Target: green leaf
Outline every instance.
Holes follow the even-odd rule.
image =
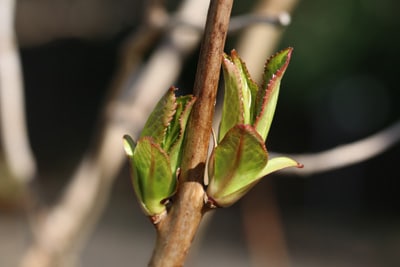
[[[261,176],[265,176],[273,172],[281,170],[285,168],[292,167],[302,168],[304,166],[303,165],[292,159],[287,157],[276,157],[278,158],[273,158],[268,161],[268,163],[261,172],[260,174]]]
[[[141,137],[148,136],[153,138],[154,142],[160,144],[164,144],[164,140],[167,128],[171,121],[175,113],[176,105],[175,88],[171,87],[163,97],[159,101],[154,109],[150,115],[141,133]]]
[[[264,74],[264,84],[261,89],[252,80],[244,63],[233,49],[230,57],[224,54],[223,66],[225,85],[224,103],[217,147],[213,151],[208,162],[208,170],[210,182],[207,189],[207,194],[210,203],[220,207],[226,207],[234,203],[245,194],[261,179],[269,173],[289,167],[302,167],[302,165],[287,157],[281,157],[268,160],[268,154],[264,144],[270,129],[278,99],[280,83],[289,63],[293,48],[287,48],[272,56],[266,63]]]
[[[251,125],[237,125],[228,131],[218,146],[214,149],[213,154],[210,160],[210,170],[209,168],[210,183],[207,189],[208,196],[215,201],[218,206],[223,207],[229,206],[235,202],[241,197],[261,178],[259,174],[266,167],[268,160],[268,154],[264,145],[264,141]]]
[[[128,135],[124,135],[123,140],[123,145],[125,152],[128,157],[132,157],[136,146],[136,142]]]
[[[170,157],[171,167],[172,172],[175,173],[177,168],[180,163],[182,154],[182,143],[185,135],[186,127],[189,117],[192,108],[196,98],[191,95],[186,96],[178,97],[177,100],[177,108],[176,113],[173,120],[170,125],[167,131],[167,137],[174,141],[169,142],[167,147],[164,149],[167,149]]]
[[[255,109],[254,110],[254,105],[257,95],[259,89],[257,84],[252,80],[245,64],[238,55],[236,51],[232,49],[231,54],[231,58],[233,62],[237,68],[239,72],[241,85],[241,89],[243,98],[244,112],[244,124],[253,124],[255,117],[254,113]]]
[[[131,179],[134,190],[136,195],[143,210],[145,210],[145,213],[148,214],[148,212],[143,203],[143,199],[141,190],[142,186],[141,186],[139,177],[137,171],[137,169],[134,163],[134,157],[133,157],[135,149],[137,145],[137,143],[128,135],[124,135],[123,140],[123,144],[126,155],[128,156],[131,175]]]
[[[135,147],[133,140],[128,136],[124,136],[124,146],[130,161],[132,183],[136,194],[143,209],[147,215],[152,216],[160,214],[164,212],[166,208],[163,202],[175,192],[176,188],[176,179],[171,170],[169,157],[161,148],[159,144],[155,143],[151,137],[144,137],[140,138]]]
[[[292,48],[288,48],[279,52],[270,58],[266,63],[263,77],[264,81],[263,85],[263,89],[258,91],[257,99],[255,105],[256,114],[256,118],[254,126],[259,134],[261,135],[264,140],[267,138],[276,108],[281,80],[286,70],[290,60],[291,54],[293,50]]]
[[[226,133],[235,125],[244,123],[244,111],[242,91],[242,87],[240,79],[240,74],[239,70],[232,60],[228,55],[224,54],[224,57],[222,62],[224,82],[224,97],[222,114],[220,126],[219,131],[218,141],[222,140]]]

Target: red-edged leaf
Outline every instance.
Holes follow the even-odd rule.
[[[239,70],[232,60],[228,55],[224,54],[224,57],[222,62],[224,81],[224,98],[222,114],[220,126],[219,131],[218,140],[220,141],[225,135],[234,125],[244,123],[244,112],[242,90],[241,78]]]
[[[218,206],[225,207],[231,205],[246,193],[257,180],[261,178],[259,174],[267,164],[268,160],[268,155],[263,140],[251,125],[237,125],[228,131],[218,146],[216,147],[210,160],[211,167],[209,173],[210,182],[207,191],[208,196],[215,201]]]
[[[245,63],[242,60],[237,54],[236,50],[231,50],[231,58],[236,67],[238,68],[240,76],[241,85],[243,101],[244,111],[244,124],[253,124],[255,117],[254,113],[255,111],[254,106],[255,100],[256,102],[257,94],[259,89],[257,84],[252,80]]]
[[[254,125],[257,131],[263,138],[265,140],[268,134],[273,118],[278,98],[280,85],[281,80],[288,66],[291,56],[293,50],[292,48],[288,48],[279,52],[273,56],[266,62],[264,74],[264,80],[263,89],[258,91],[257,100],[255,105],[256,113],[256,119]]]
[[[141,137],[148,136],[153,138],[154,142],[159,144],[163,144],[167,128],[171,121],[175,113],[176,109],[176,103],[175,88],[171,87],[163,97],[159,101],[154,109],[150,115],[141,133]]]
[[[130,161],[132,182],[135,192],[144,211],[147,215],[152,216],[160,214],[164,212],[166,208],[163,201],[171,196],[175,192],[176,186],[176,177],[172,174],[168,155],[162,150],[159,144],[155,143],[151,137],[141,137],[134,148],[134,143],[128,136],[124,136],[125,141],[124,146]]]
[[[167,136],[172,139],[173,143],[168,147],[164,148],[170,152],[168,152],[170,157],[171,164],[171,168],[174,174],[181,160],[182,148],[182,144],[185,134],[186,127],[189,117],[192,108],[196,98],[191,95],[179,97],[177,99],[177,110],[172,123],[171,121],[171,130],[169,129]]]

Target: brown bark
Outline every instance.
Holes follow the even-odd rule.
[[[199,59],[193,93],[197,99],[192,111],[187,130],[187,137],[185,141],[182,168],[178,192],[168,215],[157,226],[157,242],[149,266],[183,266],[186,257],[200,223],[204,210],[204,196],[203,179],[206,159],[208,154],[208,148],[211,131],[216,95],[220,73],[222,55],[228,27],[233,0],[211,0]]]

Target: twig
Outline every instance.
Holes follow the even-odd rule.
[[[305,165],[304,169],[300,172],[288,169],[281,172],[283,174],[295,174],[303,176],[335,170],[336,169],[345,167],[365,161],[378,155],[389,149],[400,141],[400,119],[388,127],[370,136],[360,140],[317,153],[303,154],[295,154],[289,155]]]
[[[24,186],[33,178],[36,171],[36,165],[33,153],[30,147],[26,125],[23,84],[22,79],[21,68],[18,53],[14,28],[14,12],[16,1],[12,0],[5,0],[0,2],[0,16],[1,20],[0,27],[0,119],[0,136],[5,160],[12,177]]]
[[[277,27],[282,27],[290,25],[291,18],[289,14],[283,11],[281,14],[271,16],[267,14],[265,15],[258,15],[252,14],[238,15],[231,18],[230,23],[228,30],[228,34],[232,34],[238,32],[256,24],[268,24]],[[177,24],[181,24],[192,28],[202,32],[204,28],[203,29],[203,25],[196,24],[191,21],[175,20],[170,20],[171,25]]]
[[[266,14],[262,14],[257,15],[253,14],[249,14],[233,17],[231,21],[229,28],[229,34],[234,33],[244,29],[251,26],[258,24],[267,24],[275,27],[279,27],[288,26],[291,21],[291,16],[286,11],[281,13],[273,16]]]
[[[201,49],[194,88],[194,94],[197,98],[190,117],[184,149],[183,162],[178,192],[174,203],[167,217],[157,225],[157,242],[149,266],[182,266],[201,220],[203,212],[204,198],[203,180],[205,164],[208,153],[208,147],[211,129],[216,95],[220,71],[221,62],[233,0],[211,0],[206,24],[205,33]]]

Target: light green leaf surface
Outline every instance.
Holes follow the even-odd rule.
[[[278,157],[270,159],[269,159],[268,163],[265,167],[260,173],[260,176],[265,176],[273,172],[281,170],[285,168],[292,167],[302,168],[304,166],[303,165],[292,159],[287,157]]]
[[[254,104],[256,100],[257,94],[259,89],[257,84],[252,80],[245,64],[238,55],[236,51],[232,50],[231,54],[231,58],[233,62],[237,68],[240,76],[241,87],[242,91],[244,110],[244,124],[253,124],[255,117],[255,113]]]
[[[159,214],[165,211],[166,207],[162,202],[169,197],[175,192],[176,184],[176,178],[172,173],[168,156],[154,140],[150,137],[144,137],[140,138],[135,147],[132,147],[132,140],[128,137],[124,136],[125,146],[131,147],[124,150],[133,151],[133,155],[128,155],[131,165],[131,176],[134,189],[137,196],[146,214],[151,216]]]
[[[266,167],[268,160],[268,155],[265,147],[264,142],[257,132],[249,125],[237,125],[228,131],[224,138],[215,149],[210,162],[213,166],[210,169],[210,183],[207,189],[207,194],[216,202],[218,206],[225,207],[232,204],[245,194],[252,184],[260,178],[259,174]]]
[[[154,109],[150,115],[141,133],[141,137],[148,136],[153,138],[154,142],[159,144],[163,144],[167,128],[175,113],[176,105],[175,88],[171,87],[163,97],[159,101]]]
[[[136,142],[128,135],[124,135],[123,140],[123,146],[126,154],[129,158],[133,156],[134,150],[136,146]]]
[[[171,165],[171,169],[174,174],[179,166],[181,160],[182,152],[182,143],[185,135],[186,127],[189,117],[191,111],[195,101],[195,98],[191,95],[186,96],[178,97],[177,100],[177,107],[176,114],[171,122],[171,126],[167,129],[167,137],[172,139],[166,148],[164,149],[167,150],[170,158]]]
[[[240,74],[239,70],[228,55],[224,54],[223,62],[222,62],[224,81],[224,98],[222,114],[220,126],[219,130],[218,141],[221,141],[227,132],[235,125],[244,123],[244,111],[242,91],[242,85],[240,79]]]
[[[280,85],[283,75],[286,70],[290,60],[291,55],[293,48],[288,48],[279,52],[270,58],[266,63],[263,77],[264,81],[262,89],[258,91],[257,100],[255,106],[257,117],[254,125],[257,131],[262,137],[264,140],[267,138],[276,108],[279,92]]]

